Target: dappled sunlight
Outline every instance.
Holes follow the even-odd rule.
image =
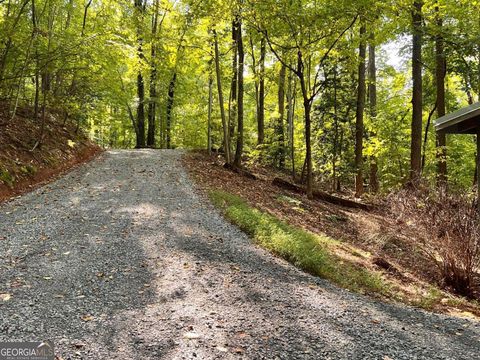
[[[21,331],[32,336],[49,335],[63,354],[95,352],[101,358],[135,358],[140,353],[144,359],[179,359],[194,352],[198,358],[223,358],[243,354],[249,358],[287,353],[300,354],[307,359],[317,355],[349,358],[356,354],[395,354],[376,347],[379,339],[391,348],[400,342],[404,346],[414,343],[418,352],[436,349],[449,354],[455,347],[468,349],[467,337],[476,337],[478,332],[472,324],[456,320],[444,328],[444,318],[394,305],[383,304],[338,288],[326,281],[307,274],[253,244],[247,236],[225,220],[203,197],[195,192],[184,170],[176,170],[172,164],[178,164],[181,153],[148,151],[111,151],[85,169],[80,169],[42,191],[6,205],[7,223],[0,224],[0,230],[7,235],[7,241],[0,242],[0,248],[8,246],[8,258],[24,257],[23,277],[41,276],[26,286],[11,290],[11,299],[3,306],[5,326],[12,327],[8,315],[16,311],[16,304],[23,304],[33,292],[43,294],[25,315],[31,319],[28,323],[48,321],[49,327],[42,330]],[[16,265],[9,269],[2,268],[1,276],[7,283],[19,275]],[[21,236],[33,227],[43,237],[34,241]],[[451,337],[450,330],[465,326],[461,336]],[[420,328],[411,324],[427,323],[420,338],[417,332]],[[149,156],[148,163],[138,161],[138,156]],[[24,221],[34,213],[37,218],[35,222]],[[148,166],[159,171],[144,171]]]

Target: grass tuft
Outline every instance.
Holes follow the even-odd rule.
[[[0,169],[0,182],[2,182],[6,185],[10,187],[12,187],[14,183],[15,179],[14,178],[9,172],[10,171],[6,170]]]

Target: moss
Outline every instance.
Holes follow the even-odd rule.
[[[303,270],[331,281],[338,285],[350,290],[362,293],[377,293],[388,295],[389,287],[377,272],[362,267],[356,263],[347,261],[336,255],[333,250],[340,243],[328,237],[314,234],[292,226],[269,214],[260,211],[251,207],[239,197],[222,191],[211,191],[210,197],[214,205],[220,208],[228,219],[252,237],[259,245],[292,263]]]

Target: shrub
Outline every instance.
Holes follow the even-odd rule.
[[[480,266],[480,218],[476,208],[466,195],[455,195],[447,194],[442,191],[407,189],[390,196],[390,202],[395,213],[409,224],[415,227],[421,241],[420,245],[424,251],[433,261],[437,265],[444,287],[452,289],[457,294],[471,298],[475,297],[476,276]]]

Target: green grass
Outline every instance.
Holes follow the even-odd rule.
[[[221,191],[209,191],[210,198],[214,205],[221,209],[226,217],[230,221],[252,237],[256,243],[288,261],[307,272],[329,280],[340,286],[355,292],[366,293],[378,293],[384,295],[389,295],[389,287],[377,272],[371,271],[355,263],[341,258],[334,253],[334,249],[339,242],[325,236],[317,235],[292,226],[269,214],[260,211],[248,205],[244,200],[237,196]]]
[[[0,169],[0,182],[2,182],[8,186],[11,187],[13,186],[15,180],[13,176],[6,170]]]

